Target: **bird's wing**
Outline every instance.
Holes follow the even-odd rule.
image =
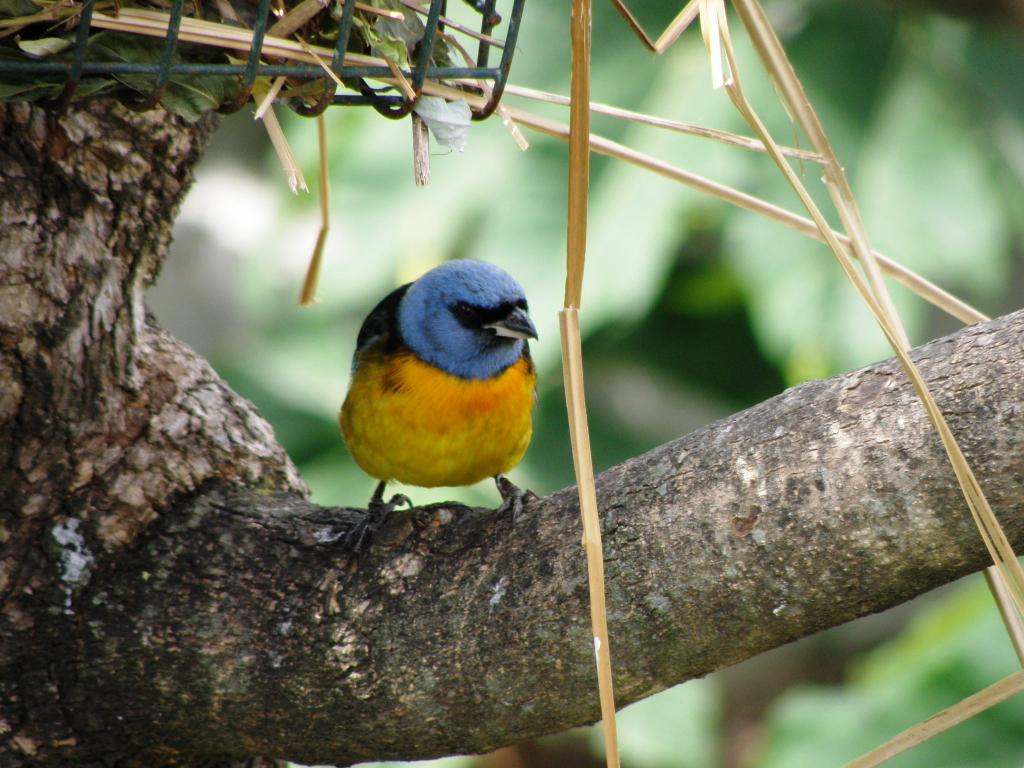
[[[357,365],[360,354],[370,349],[382,352],[393,351],[404,344],[398,325],[398,307],[402,298],[412,283],[408,283],[394,290],[378,303],[364,320],[358,333],[353,368]]]

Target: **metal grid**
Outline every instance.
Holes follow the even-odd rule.
[[[0,82],[6,73],[21,76],[63,74],[66,82],[58,101],[65,103],[72,98],[83,76],[142,74],[154,76],[154,84],[148,95],[139,100],[123,99],[131,107],[141,110],[151,109],[159,103],[173,75],[209,75],[239,78],[237,96],[217,107],[219,112],[230,113],[238,110],[249,100],[256,77],[265,76],[325,81],[325,91],[313,104],[304,104],[295,99],[289,100],[289,107],[303,116],[316,116],[332,105],[370,105],[387,118],[400,119],[412,110],[416,100],[394,92],[392,87],[373,88],[366,79],[393,77],[389,67],[343,66],[344,58],[352,35],[355,1],[344,2],[338,30],[338,39],[329,69],[347,85],[352,84],[358,93],[338,94],[336,84],[317,64],[268,64],[259,61],[270,14],[270,0],[259,0],[249,53],[245,64],[173,62],[185,0],[173,0],[167,32],[158,62],[152,63],[87,61],[86,51],[96,0],[85,0],[69,59],[60,61],[0,61]],[[447,0],[431,0],[422,39],[418,44],[413,67],[402,71],[418,96],[427,78],[438,80],[465,78],[492,81],[491,96],[483,107],[473,110],[473,119],[487,118],[497,107],[510,71],[525,0],[513,0],[500,61],[495,67],[489,64],[492,45],[486,40],[478,40],[475,67],[434,67],[430,63],[436,35],[443,27],[441,17],[446,14]],[[481,14],[480,35],[487,38],[502,19],[496,12],[496,0],[469,3]]]

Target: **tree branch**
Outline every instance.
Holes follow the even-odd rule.
[[[312,764],[480,751],[591,721],[598,717],[575,494],[569,488],[532,504],[522,521],[450,505],[394,515],[373,548],[355,560],[347,546],[361,513],[217,488],[157,520],[140,546],[118,559],[116,571],[96,576],[76,602],[78,654],[62,666],[71,700],[89,701],[89,717],[79,726],[86,742],[132,744],[145,738],[177,755],[277,755]],[[985,556],[942,451],[901,372],[891,363],[801,387],[602,474],[598,486],[605,528],[610,619],[620,705],[843,621],[888,607],[985,565]],[[1014,543],[1023,543],[1020,404],[1024,396],[1024,312],[926,346],[915,355],[957,431]]]
[[[367,551],[354,555],[362,511],[314,507],[267,425],[193,353],[145,320],[140,295],[164,256],[169,220],[208,128],[94,103],[63,115],[0,105],[0,164],[6,225],[0,246],[0,488],[0,761],[5,765],[218,765],[261,754],[320,764],[479,751],[594,720],[598,712],[575,493],[568,488],[530,504],[522,520],[449,504],[393,515]],[[886,608],[987,564],[942,449],[904,377],[892,362],[801,387],[601,474],[598,488],[605,538],[612,650],[620,705],[848,619]],[[914,354],[1016,546],[1024,542],[1021,403],[1024,399],[1024,313],[1017,313],[923,347]]]

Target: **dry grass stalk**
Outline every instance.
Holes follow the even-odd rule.
[[[568,413],[572,451],[583,525],[583,545],[587,560],[595,659],[598,671],[599,690],[607,768],[619,768],[619,762],[613,686],[605,602],[603,556],[584,390],[582,356],[578,308],[566,307],[559,313],[560,324],[564,383]]]
[[[652,40],[622,0],[612,0],[613,5],[637,36],[649,50],[657,54],[661,54],[671,46],[683,33],[699,14],[698,0],[689,0],[680,12],[666,28],[656,41]]]
[[[319,157],[319,187],[321,223],[313,253],[300,291],[299,304],[307,307],[315,303],[321,269],[323,254],[330,226],[330,191],[326,126],[325,116],[321,113],[317,118],[317,126]]]
[[[242,28],[186,17],[181,20],[179,40],[248,53],[251,48],[252,32]],[[92,25],[99,28],[161,38],[166,38],[169,14],[134,8],[123,8],[117,17],[98,12],[93,14]],[[261,53],[267,56],[275,56],[298,62],[317,63],[316,56],[331,60],[334,50],[319,46],[308,46],[309,51],[304,50],[301,42],[267,35]],[[385,59],[359,54],[346,54],[345,64],[356,66],[386,66]]]
[[[852,243],[854,252],[863,265],[868,281],[905,346],[909,348],[910,344],[877,265],[871,255],[871,250],[858,207],[842,166],[835,154],[822,126],[779,40],[767,19],[759,3],[742,1],[734,5],[751,38],[768,74],[782,98],[788,114],[796,121],[815,149],[828,159],[825,171],[826,186]]]
[[[508,109],[499,103],[495,110],[501,120],[503,125],[513,138],[520,150],[524,151],[528,149],[530,145],[528,141],[519,129]],[[486,95],[490,92],[490,88],[486,87],[484,90]]]
[[[285,38],[298,30],[328,6],[330,0],[305,0],[289,11],[281,18],[267,29],[267,34],[271,36]]]
[[[720,89],[732,83],[732,76],[730,71],[730,64],[722,48],[723,36],[726,32],[722,28],[726,23],[724,3],[720,0],[700,0],[699,4],[700,12],[700,27],[710,61],[712,85],[713,89]]]
[[[710,139],[725,144],[757,152],[766,152],[763,144],[755,139],[725,131],[653,116],[596,102],[590,102],[590,112],[689,135]],[[571,101],[568,97],[531,88],[511,85],[505,87],[506,94],[543,102],[568,106]],[[812,151],[782,146],[783,153],[787,156],[806,161],[824,164],[825,158]]]
[[[254,119],[260,120],[273,103],[287,79],[286,77],[281,76],[274,79],[271,86],[260,100],[254,115]]]
[[[357,2],[355,6],[358,10],[362,11],[368,14],[382,17],[401,22],[404,21],[404,14],[399,11],[392,10],[376,7],[372,5]],[[344,5],[344,1],[339,4]]]
[[[846,764],[843,768],[872,768],[905,751],[943,732],[993,706],[1015,695],[1024,691],[1024,671],[1019,671],[1006,677],[994,684],[904,731],[880,747]]]
[[[304,40],[300,38],[300,42],[304,50],[310,54],[318,65],[323,69],[325,73],[338,87],[342,88],[346,87],[336,73],[331,68],[325,60]]]
[[[414,182],[417,186],[425,186],[429,184],[430,178],[430,162],[428,129],[424,120],[415,112],[411,114],[413,158]]]
[[[301,171],[294,158],[272,106],[263,114],[262,119],[275,151],[281,163],[287,179],[289,187],[293,194],[297,194],[299,190],[308,191],[308,187]]]
[[[385,59],[386,64],[392,75],[396,84],[406,98],[411,101],[417,99],[417,94],[407,79],[396,64],[389,59]]]
[[[1001,571],[993,565],[985,569],[984,574],[989,589],[995,600],[1005,627],[1019,662],[1024,666],[1024,625],[1019,614],[1015,611],[1012,596],[1009,591],[1009,587]]]
[[[589,187],[590,119],[589,107],[590,96],[591,0],[574,0],[571,22],[572,40],[572,66],[569,135],[569,170],[567,248],[568,261],[565,294],[565,307],[580,307],[586,248],[588,191]]]
[[[573,0],[570,26],[572,54],[570,91],[572,96],[570,111],[568,185],[567,254],[565,306],[560,315],[563,368],[570,434],[584,536],[583,543],[587,564],[592,627],[607,768],[620,768],[613,681],[607,622],[602,546],[585,400],[579,318],[586,249],[588,195],[589,191],[591,38],[592,12],[591,0]]]
[[[447,28],[455,30],[472,38],[484,42],[493,47],[500,49],[504,49],[504,41],[491,36],[482,34],[443,15],[439,17],[440,24]],[[424,16],[428,15],[429,11],[421,5],[411,0],[398,0],[402,5]]]
[[[273,111],[272,106],[287,79],[283,76],[275,79],[268,88],[267,84],[268,78],[257,78],[253,84],[252,97],[257,106],[254,117],[262,122],[274,149],[285,172],[289,187],[296,194],[299,187],[308,191],[303,175],[295,162],[287,140]],[[218,0],[218,9],[223,17],[244,26],[231,3],[227,0]],[[229,56],[229,60],[235,61]]]
[[[25,27],[37,23],[48,21],[60,21],[71,18],[80,14],[82,9],[82,5],[69,5],[58,2],[49,3],[41,2],[36,5],[45,6],[42,11],[29,15],[10,18],[0,19],[0,38],[15,34]],[[116,6],[114,0],[102,0],[95,5],[96,10],[112,7]]]

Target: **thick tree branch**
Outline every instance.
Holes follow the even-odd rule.
[[[270,754],[311,763],[345,763],[380,757],[414,757],[482,750],[593,720],[597,713],[575,495],[569,489],[538,501],[518,523],[483,511],[442,505],[413,515],[397,513],[371,550],[353,561],[346,542],[360,519],[358,512],[317,508],[299,500],[215,489],[155,521],[141,544],[96,575],[73,604],[78,653],[62,665],[63,696],[90,704],[76,726],[86,743],[164,745],[168,756]],[[890,363],[804,386],[606,472],[598,483],[606,540],[610,618],[620,704],[843,621],[888,607],[985,565],[985,556],[939,445],[899,368]],[[929,345],[915,355],[959,435],[1014,542],[1024,543],[1021,409],[1024,387],[1024,312]]]
[[[570,488],[530,504],[522,521],[448,504],[393,516],[368,550],[353,556],[362,512],[314,507],[266,424],[194,354],[144,319],[142,293],[164,256],[169,221],[208,129],[94,103],[62,115],[0,104],[0,199],[6,225],[0,233],[0,546],[0,761],[3,765],[222,764],[259,754],[326,764],[482,750],[595,719],[597,712],[583,560],[574,492]],[[889,363],[802,387],[601,474],[599,496],[605,529],[610,622],[620,704],[851,618],[885,608],[985,565],[985,557],[941,448],[903,375]],[[1016,546],[1023,544],[1024,312],[925,346],[915,354]]]

